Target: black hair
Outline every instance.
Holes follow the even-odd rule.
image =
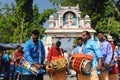
[[[19,45],[15,48],[17,49],[22,46]]]
[[[67,50],[64,50],[64,52],[67,52]]]
[[[57,48],[56,48],[60,53],[60,48],[59,47],[61,46],[61,42],[59,41],[57,41],[56,44]]]
[[[98,34],[102,33],[100,34],[106,34],[104,32],[101,31],[99,32],[96,33]]]
[[[60,43],[62,42],[58,41],[57,40],[56,45],[60,45],[59,46],[62,44]]]
[[[105,38],[108,39],[107,35],[104,35]]]
[[[31,33],[31,34],[38,35],[40,34],[38,30],[33,30]]]
[[[82,37],[79,37],[78,40],[79,42],[79,40],[83,41]]]
[[[87,31],[83,31],[83,34],[85,32],[88,37],[89,35],[89,38],[90,40],[91,36],[89,32]]]

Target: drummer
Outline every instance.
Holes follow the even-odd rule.
[[[103,54],[102,56],[101,50],[97,43],[97,42],[94,41],[90,39],[91,37],[90,33],[88,31],[84,31],[82,32],[83,46],[83,54],[87,54],[93,56],[92,65],[92,70],[90,74],[88,75],[84,75],[78,74],[78,80],[99,80],[99,75],[97,74],[100,74],[100,71],[102,67],[102,60]]]
[[[51,62],[52,58],[52,57],[56,57],[60,55],[63,55],[63,49],[61,47],[60,49],[61,43],[62,42],[58,41],[57,40],[56,45],[52,46],[48,53],[47,60],[48,58],[49,63],[48,64]],[[65,71],[60,71],[62,72],[54,72],[56,73],[52,76],[52,80],[66,80],[66,75]]]
[[[24,49],[23,48],[24,53],[24,57],[27,61],[32,63],[34,67],[35,67],[39,70],[40,68],[40,71],[38,75],[36,77],[30,70],[23,68],[22,69],[22,75],[21,80],[43,80],[43,74],[45,71],[43,67],[43,63],[45,58],[45,52],[46,54],[44,47],[43,42],[39,40],[40,33],[39,30],[33,30],[31,33],[31,39],[25,42]]]

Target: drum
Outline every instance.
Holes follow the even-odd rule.
[[[89,74],[91,72],[92,66],[92,62],[91,61],[93,57],[88,55],[82,54],[76,54],[72,56],[70,62],[69,63],[69,67],[76,71],[77,73],[84,74]]]
[[[29,62],[23,57],[20,61],[19,65],[24,68],[28,70],[34,74],[34,75],[38,75],[38,74],[40,70],[36,68],[33,64]]]
[[[65,71],[67,66],[67,63],[65,58],[63,57],[65,56],[59,56],[57,57],[52,57],[51,64],[47,66],[46,66],[48,70],[51,70],[55,72],[58,71]]]

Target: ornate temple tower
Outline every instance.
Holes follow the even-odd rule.
[[[92,29],[91,25],[91,21],[89,16],[87,15],[83,18],[81,18],[81,13],[79,9],[79,5],[73,6],[63,6],[59,5],[59,9],[56,16],[51,15],[49,18],[48,23],[49,24],[48,27],[45,32],[47,34],[47,38],[45,42],[45,46],[48,47],[49,47],[56,42],[55,39],[58,38],[68,38],[72,37],[70,38],[80,37],[82,32],[86,30],[89,31],[92,36],[93,39],[95,31],[96,30]]]

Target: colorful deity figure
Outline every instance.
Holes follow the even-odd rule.
[[[68,27],[72,27],[74,25],[74,21],[73,14],[69,12],[70,13],[67,13],[65,17],[66,17],[66,22],[65,26]]]

